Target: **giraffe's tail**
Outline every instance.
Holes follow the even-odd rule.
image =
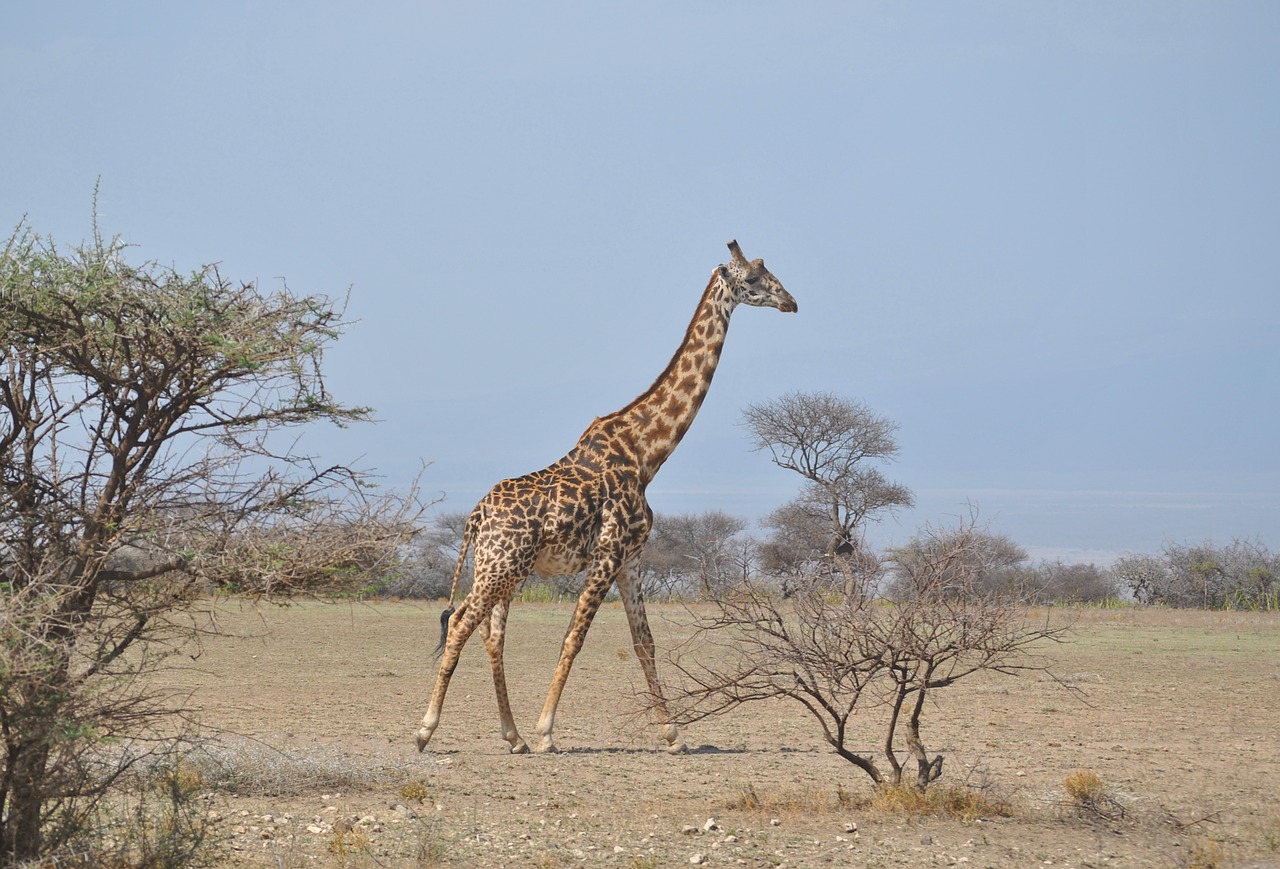
[[[464,526],[458,559],[453,576],[449,601],[449,605],[440,615],[441,633],[439,643],[434,652],[437,656],[444,648],[448,633],[449,620],[455,611],[454,603],[460,579],[472,541],[474,530],[480,511],[478,506],[468,518]]]
[[[447,638],[448,632],[449,620],[455,611],[454,607],[451,606],[442,611],[440,618],[441,628],[441,634],[439,642],[433,653],[437,656],[443,651]]]

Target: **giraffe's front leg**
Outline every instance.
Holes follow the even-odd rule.
[[[554,721],[557,707],[575,657],[581,649],[588,629],[612,582],[612,572],[606,570],[598,571],[588,571],[587,580],[565,637],[559,662],[554,673],[548,696],[536,729],[539,739],[536,751],[540,753],[550,753],[557,751],[553,738]]]

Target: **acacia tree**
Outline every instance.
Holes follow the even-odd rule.
[[[774,548],[778,555],[789,549],[794,558],[796,541],[808,538],[808,561],[823,557],[843,575],[845,594],[851,594],[875,561],[858,557],[866,554],[864,536],[866,524],[886,512],[913,504],[913,495],[905,486],[889,481],[873,463],[893,460],[897,453],[896,424],[878,415],[860,403],[828,393],[791,392],[769,402],[747,406],[743,413],[743,422],[753,433],[756,450],[768,450],[775,465],[798,473],[805,481],[800,494],[770,517],[787,544],[783,546],[775,533]],[[803,538],[791,533],[797,526],[806,529]],[[820,547],[814,530],[824,529]]]
[[[689,588],[704,598],[713,596],[737,577],[744,568],[739,536],[746,526],[745,520],[721,511],[713,510],[695,514],[655,514],[651,534],[641,555],[639,567],[646,579],[646,583],[667,594],[675,593],[682,587]]]
[[[942,775],[942,755],[929,755],[922,732],[924,711],[932,694],[979,672],[1010,674],[1046,670],[1047,665],[1032,652],[1035,644],[1063,637],[1068,627],[1030,619],[1015,599],[983,590],[974,552],[986,546],[986,535],[968,520],[955,529],[923,531],[912,551],[924,554],[907,565],[891,561],[890,568],[909,571],[913,593],[893,602],[877,602],[868,586],[837,599],[816,586],[802,588],[789,601],[762,585],[746,581],[716,599],[713,612],[697,615],[695,638],[672,658],[671,668],[677,675],[666,693],[678,721],[686,723],[731,711],[744,703],[776,698],[799,704],[817,721],[827,744],[881,787],[909,781],[921,791]],[[882,728],[878,739],[854,724],[872,721]]]
[[[827,516],[815,516],[813,512],[793,502],[789,502],[772,511],[759,521],[767,536],[759,545],[760,565],[765,573],[780,578],[786,588],[790,579],[803,574],[806,566],[819,554],[826,552],[831,539],[830,522]]]
[[[1030,573],[1028,602],[1043,603],[1100,603],[1117,597],[1120,588],[1111,573],[1094,564],[1066,563],[1060,560],[1041,562]]]
[[[903,546],[889,550],[888,593],[897,599],[908,599],[925,591],[931,594],[949,594],[962,597],[1002,596],[1015,600],[1030,601],[1036,589],[1027,587],[1032,580],[1022,566],[1029,557],[1024,549],[1006,536],[994,534],[978,526],[975,516],[970,516],[960,527],[964,530],[963,539],[928,527]]]
[[[344,466],[322,467],[278,444],[280,431],[320,420],[342,425],[369,418],[368,409],[341,405],[328,393],[321,372],[322,351],[342,332],[342,309],[324,296],[271,292],[225,279],[213,265],[185,275],[153,263],[131,266],[121,241],[99,236],[68,253],[21,225],[5,244],[0,264],[0,527],[4,542],[0,571],[0,862],[22,861],[66,847],[90,822],[95,803],[139,757],[106,747],[157,735],[158,704],[139,677],[165,653],[192,635],[186,607],[213,584],[266,593],[330,587],[385,567],[417,518],[415,501],[372,497],[359,474]]]

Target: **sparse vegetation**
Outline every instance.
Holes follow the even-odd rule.
[[[1117,582],[1125,586],[1139,603],[1191,608],[1280,611],[1280,555],[1273,553],[1262,543],[1237,539],[1224,546],[1209,542],[1193,545],[1169,543],[1160,555],[1128,555],[1118,560],[1110,570]]]
[[[1225,850],[1222,844],[1204,835],[1200,835],[1193,838],[1187,851],[1186,861],[1180,864],[1185,869],[1225,869],[1230,863]]]
[[[723,809],[766,813],[776,815],[811,815],[817,813],[827,813],[849,805],[849,796],[842,788],[828,789],[809,786],[760,788],[755,784],[749,783],[721,803]]]
[[[218,856],[218,841],[199,795],[205,785],[196,769],[187,764],[166,759],[165,763],[154,767],[139,766],[117,782],[110,795],[89,805],[87,818],[54,817],[53,824],[70,823],[71,829],[55,833],[67,838],[57,865],[85,867],[145,867],[149,869],[170,869],[216,865]]]
[[[950,530],[930,531],[896,558],[898,600],[890,602],[873,597],[879,570],[851,577],[840,591],[815,583],[787,598],[768,587],[746,581],[713,603],[711,613],[697,618],[697,640],[672,658],[673,669],[684,680],[670,695],[679,720],[686,724],[739,709],[744,704],[780,699],[797,704],[811,714],[828,745],[880,786],[898,785],[909,779],[922,791],[943,775],[943,755],[929,755],[922,734],[923,714],[932,695],[978,673],[1005,674],[1046,671],[1046,663],[1030,654],[1034,645],[1063,638],[1069,628],[1033,618],[1017,602],[983,587],[983,552],[989,538],[971,522]],[[879,715],[883,727],[879,753],[854,747],[854,715]]]
[[[416,755],[403,721],[415,683],[408,665],[396,665],[400,681],[367,677],[422,649],[434,612],[410,603],[334,607],[310,603],[264,614],[223,607],[228,631],[271,629],[247,657],[243,642],[213,637],[201,659],[196,702],[217,710],[212,719],[228,729],[276,734],[266,744],[224,737],[189,753],[179,779],[200,783],[196,806],[221,813],[210,833],[218,865],[336,866],[338,856],[327,850],[343,820],[368,834],[369,849],[348,849],[347,867],[473,865],[581,865],[584,859],[620,865],[683,865],[697,852],[715,864],[902,864],[969,856],[973,865],[1022,866],[1034,859],[1108,866],[1122,853],[1132,862],[1174,866],[1191,856],[1201,836],[1217,845],[1221,865],[1250,865],[1275,857],[1264,836],[1274,815],[1265,782],[1239,778],[1240,750],[1264,733],[1271,714],[1253,661],[1273,670],[1275,616],[1140,609],[1051,614],[1079,619],[1075,642],[1047,650],[1073,678],[1088,683],[1088,710],[1047,679],[977,678],[966,691],[940,693],[925,723],[948,758],[947,777],[930,785],[922,801],[912,783],[883,799],[805,729],[807,712],[786,702],[762,703],[696,726],[692,754],[667,758],[620,705],[588,701],[575,709],[564,755],[515,758],[503,752],[491,721],[486,655],[464,656],[457,677],[473,688],[459,697],[459,714],[477,723],[443,741],[431,755]],[[604,607],[581,672],[578,696],[614,697],[634,667],[614,653],[630,636],[621,607]],[[516,608],[511,624],[512,671],[540,677],[547,651],[562,634],[569,604]],[[1065,792],[1072,763],[1092,773],[1127,812],[1113,821],[1075,812]],[[653,623],[673,646],[692,627],[683,607],[653,606]],[[218,784],[219,767],[200,759],[205,748],[240,756],[239,772]],[[861,713],[851,726],[854,744],[875,747],[877,726]],[[1183,777],[1170,759],[1195,752],[1198,775]],[[408,799],[401,788],[418,781],[430,794],[425,802]],[[1180,674],[1153,692],[1149,680],[1164,671]],[[1056,696],[1063,714],[1048,716],[1037,711]],[[163,677],[179,687],[196,683],[175,671]],[[537,691],[531,703],[517,704],[517,715],[536,713]],[[1229,794],[1235,808],[1215,814]],[[1097,793],[1084,776],[1078,792]]]
[[[520,603],[530,604],[539,603],[553,603],[560,602],[566,599],[566,591],[562,583],[534,576],[522,583],[517,589],[514,600]],[[568,591],[568,599],[576,599],[576,591]]]

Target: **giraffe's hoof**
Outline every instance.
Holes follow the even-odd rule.
[[[417,752],[422,753],[425,749],[430,739],[430,734],[419,731],[416,737]]]
[[[550,738],[546,738],[537,747],[536,752],[540,754],[555,754],[559,752],[558,748]]]
[[[686,743],[682,740],[668,746],[667,751],[670,754],[681,755],[689,753],[689,749]]]
[[[510,754],[527,754],[530,750],[528,744],[521,740],[510,747]]]

